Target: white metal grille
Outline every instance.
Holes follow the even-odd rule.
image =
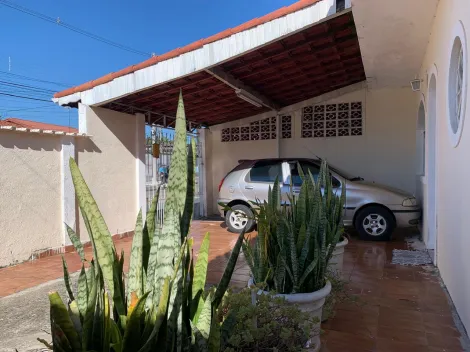
[[[252,122],[248,125],[239,127],[226,128],[222,130],[221,139],[222,142],[231,142],[255,140],[269,140],[276,139],[277,131],[276,123],[278,118],[274,116],[272,117]],[[281,117],[281,138],[292,138],[292,125],[291,116],[285,115]]]
[[[352,102],[350,103],[326,104],[311,106],[307,106],[302,109],[302,129],[301,134],[302,138],[315,138],[330,137],[353,136],[360,136],[363,132],[363,119],[362,102]]]

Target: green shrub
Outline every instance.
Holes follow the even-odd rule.
[[[256,351],[276,351],[289,352],[306,351],[304,347],[309,338],[309,334],[312,330],[315,320],[307,313],[302,312],[298,307],[287,303],[284,298],[276,297],[272,294],[264,294],[252,299],[254,293],[249,288],[238,293],[229,293],[222,303],[221,317],[224,321],[226,330],[222,330],[222,336],[221,351],[227,352]]]
[[[74,160],[70,159],[70,167],[80,210],[92,244],[94,260],[86,262],[82,244],[72,229],[67,227],[71,240],[84,263],[78,279],[78,292],[72,292],[67,266],[64,259],[63,266],[65,283],[69,297],[68,305],[64,304],[57,292],[49,293],[52,346],[45,344],[55,351],[64,352],[90,351],[141,352],[156,350],[164,352],[185,351],[215,352],[220,350],[220,334],[221,328],[216,315],[229,283],[240,251],[244,235],[240,235],[235,245],[222,278],[217,288],[205,292],[209,250],[209,233],[204,237],[196,263],[192,255],[192,239],[187,238],[193,211],[194,195],[194,172],[195,146],[186,144],[186,125],[183,101],[180,95],[177,114],[174,150],[171,162],[163,227],[157,226],[155,221],[157,194],[144,222],[141,211],[137,218],[131,252],[127,285],[124,279],[124,254],[118,255],[107,226],[94,199]]]
[[[294,195],[292,184],[288,197],[290,206],[281,205],[279,182],[277,178],[273,187],[269,189],[268,200],[262,203],[257,202],[258,208],[255,212],[255,216],[258,226],[258,234],[252,246],[248,240],[243,245],[244,253],[253,275],[255,283],[266,283],[269,290],[284,294],[313,292],[325,286],[327,265],[337,244],[343,233],[343,219],[345,196],[345,188],[344,183],[339,196],[333,188],[329,171],[326,162],[322,162],[320,173],[316,182],[311,174],[304,176],[298,166],[303,182],[298,196]]]

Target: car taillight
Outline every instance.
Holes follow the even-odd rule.
[[[220,191],[222,186],[225,179],[224,177],[220,182],[218,189],[219,193]]]

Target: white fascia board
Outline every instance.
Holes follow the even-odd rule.
[[[151,66],[115,79],[112,81],[98,86],[86,91],[72,94],[66,97],[54,99],[60,106],[80,101],[84,104],[91,106],[100,105],[118,98],[167,82],[180,78],[205,69],[259,48],[281,38],[319,23],[331,18],[345,13],[345,11],[336,14],[336,0],[323,0],[308,7],[282,17],[230,36],[174,58],[163,61]]]

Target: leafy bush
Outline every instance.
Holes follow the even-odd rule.
[[[306,350],[304,347],[315,322],[309,314],[301,311],[298,307],[287,303],[284,298],[276,297],[272,294],[264,294],[252,299],[257,294],[249,289],[245,289],[239,293],[227,295],[223,302],[220,317],[224,322],[225,330],[222,330],[222,336],[221,351],[227,352],[256,351],[277,351],[294,352]]]
[[[343,210],[345,199],[345,186],[343,185],[340,196],[336,195],[332,185],[330,174],[326,162],[322,162],[320,173],[316,181],[311,174],[303,175],[300,166],[298,168],[303,180],[299,195],[295,197],[292,184],[288,197],[290,206],[281,206],[279,182],[276,178],[273,188],[269,189],[268,200],[262,203],[258,202],[258,210],[254,211],[258,225],[258,234],[252,247],[248,240],[244,244],[243,249],[256,283],[266,282],[268,289],[284,294],[313,292],[325,286],[325,281],[327,266],[337,243],[343,234]]]
[[[92,243],[94,260],[86,262],[82,244],[72,229],[68,227],[69,236],[83,262],[82,269],[78,279],[78,292],[72,292],[66,262],[63,260],[64,278],[69,297],[68,307],[64,304],[57,292],[49,293],[52,342],[52,350],[62,352],[95,351],[131,352],[136,351],[220,351],[220,327],[216,315],[234,270],[244,235],[240,234],[218,287],[205,292],[209,247],[209,233],[203,240],[196,264],[192,255],[192,239],[187,239],[193,210],[194,196],[194,145],[186,145],[186,125],[183,101],[180,95],[177,114],[175,140],[168,185],[163,227],[155,225],[155,217],[158,194],[153,201],[145,222],[140,211],[137,219],[131,252],[127,286],[124,279],[124,254],[118,255],[106,224],[74,160],[70,159],[70,168],[81,213]]]

